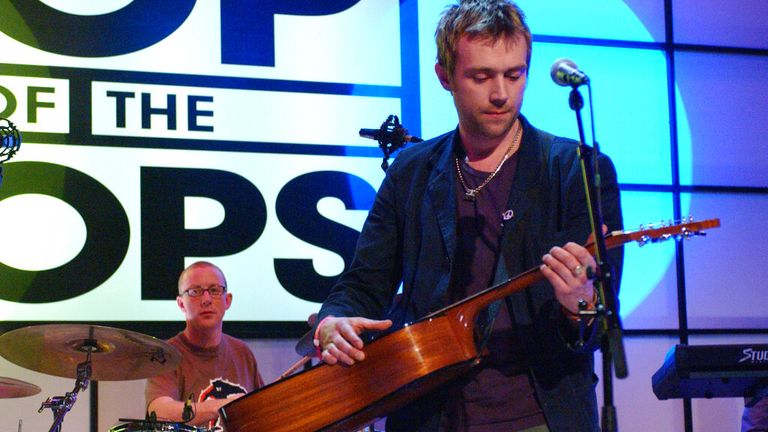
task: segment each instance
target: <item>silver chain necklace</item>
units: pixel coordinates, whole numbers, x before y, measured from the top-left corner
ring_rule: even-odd
[[[481,184],[475,188],[470,188],[464,180],[460,164],[459,157],[455,158],[455,163],[458,176],[461,184],[465,191],[463,199],[467,201],[475,201],[478,194],[498,173],[506,161],[515,153],[522,131],[522,125],[520,124],[516,133],[506,153],[493,172],[492,171]]]

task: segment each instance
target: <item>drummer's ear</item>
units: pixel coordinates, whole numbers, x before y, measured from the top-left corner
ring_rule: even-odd
[[[232,294],[228,292],[227,291],[225,298],[225,310],[228,310],[231,305],[232,301]]]
[[[177,302],[178,307],[184,312],[185,312],[185,307],[181,296],[177,296],[176,300]]]

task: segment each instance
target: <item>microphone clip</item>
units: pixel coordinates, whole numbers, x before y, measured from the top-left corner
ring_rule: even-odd
[[[423,141],[421,138],[409,135],[407,130],[400,125],[399,118],[395,115],[390,115],[382,124],[379,129],[360,129],[359,133],[361,137],[372,139],[377,141],[381,149],[384,154],[384,158],[381,166],[385,172],[388,167],[388,160],[391,154],[404,146],[408,142],[419,142]]]
[[[391,154],[404,146],[406,141],[405,137],[407,133],[400,123],[397,115],[389,115],[385,121],[382,124],[379,130],[378,139],[379,146],[384,154],[384,157],[381,166],[384,171],[386,171],[388,167],[388,160]]]
[[[360,129],[359,134],[361,137],[376,140],[384,154],[384,159],[381,166],[385,172],[388,167],[388,160],[391,154],[402,147],[408,142],[423,142],[421,138],[415,136],[409,135],[407,130],[400,125],[399,118],[395,115],[390,115],[382,124],[379,129]]]

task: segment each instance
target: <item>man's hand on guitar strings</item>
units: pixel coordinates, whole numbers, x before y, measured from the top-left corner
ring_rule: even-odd
[[[584,247],[570,241],[564,247],[554,247],[542,257],[543,264],[539,267],[542,273],[554,288],[555,296],[559,303],[568,311],[574,314],[578,314],[578,305],[580,300],[591,301],[594,297],[594,291],[593,282],[588,276],[587,268],[596,269],[596,261]]]

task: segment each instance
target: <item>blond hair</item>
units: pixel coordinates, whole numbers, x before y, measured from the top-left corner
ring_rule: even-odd
[[[462,36],[489,38],[495,40],[504,37],[514,38],[521,34],[527,45],[527,52],[526,65],[530,65],[532,37],[523,12],[516,4],[508,0],[462,0],[456,5],[448,6],[443,12],[435,33],[437,48],[437,61],[449,74],[453,75],[456,59],[456,53],[458,42]]]

